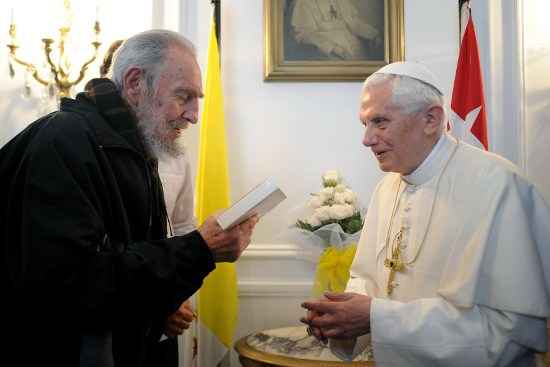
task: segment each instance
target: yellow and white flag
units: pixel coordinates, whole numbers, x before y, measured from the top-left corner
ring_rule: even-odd
[[[200,127],[199,158],[196,185],[196,214],[199,225],[211,214],[230,205],[230,194],[223,106],[223,96],[221,83],[219,50],[216,35],[216,23],[212,20],[209,42],[204,105]],[[218,263],[216,268],[205,280],[199,292],[197,305],[198,317],[197,355],[196,366],[218,366],[231,349],[235,330],[237,323],[238,306],[237,281],[235,265],[231,263]]]

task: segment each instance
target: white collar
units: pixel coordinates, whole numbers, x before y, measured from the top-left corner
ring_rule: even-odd
[[[457,143],[451,139],[451,138],[447,133],[443,133],[429,154],[419,166],[410,174],[401,176],[406,183],[413,185],[420,185],[426,183],[436,175],[443,167],[450,156],[454,147]]]

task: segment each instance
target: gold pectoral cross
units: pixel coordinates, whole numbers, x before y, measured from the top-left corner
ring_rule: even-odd
[[[401,253],[400,247],[402,239],[402,229],[397,234],[394,242],[394,246],[392,246],[392,253],[391,258],[386,258],[384,262],[385,266],[390,269],[387,286],[387,295],[390,296],[397,285],[394,283],[395,273],[399,271],[404,271],[405,265],[401,259]]]

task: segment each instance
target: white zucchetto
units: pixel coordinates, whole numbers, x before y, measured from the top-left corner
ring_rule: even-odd
[[[410,77],[421,81],[433,87],[443,95],[444,95],[443,90],[440,85],[439,81],[435,75],[424,65],[416,62],[405,61],[403,62],[396,62],[386,65],[378,70],[373,74],[390,74]]]

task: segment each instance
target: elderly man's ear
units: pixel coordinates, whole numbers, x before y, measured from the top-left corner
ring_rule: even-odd
[[[427,135],[431,135],[440,131],[441,131],[444,117],[445,115],[444,111],[442,107],[437,105],[429,107],[424,116],[425,122],[424,131]]]
[[[142,94],[142,89],[144,86],[143,75],[142,70],[136,67],[132,67],[124,73],[123,82],[123,94],[125,95],[127,102],[131,105],[135,107],[139,104]]]

